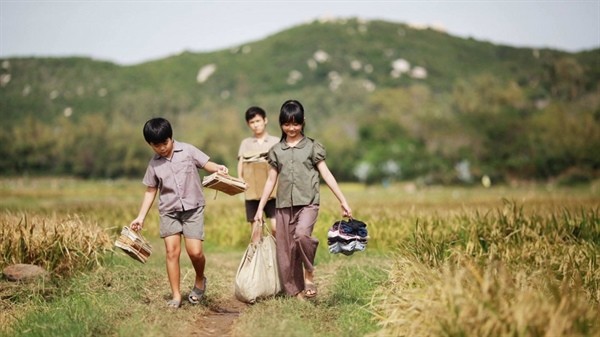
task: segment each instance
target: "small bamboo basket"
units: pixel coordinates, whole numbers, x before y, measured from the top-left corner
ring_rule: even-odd
[[[120,235],[115,242],[115,246],[121,249],[128,255],[134,259],[142,263],[146,263],[147,259],[148,259],[152,252],[152,248],[148,241],[144,238],[140,232],[136,232],[125,226],[122,230]]]

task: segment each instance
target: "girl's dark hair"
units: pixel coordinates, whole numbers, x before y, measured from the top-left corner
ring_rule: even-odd
[[[301,134],[304,135],[305,120],[304,113],[304,109],[302,105],[299,101],[295,100],[288,100],[283,103],[280,110],[279,121],[280,126],[286,123],[295,123],[302,124]],[[286,136],[282,129],[281,140],[284,140]]]
[[[166,119],[158,117],[148,120],[144,125],[143,130],[143,134],[146,142],[153,144],[157,144],[162,143],[173,136],[173,133],[171,125]]]
[[[266,117],[266,112],[261,108],[256,106],[252,106],[246,110],[245,115],[246,122],[248,122],[257,115],[260,115],[264,120]]]

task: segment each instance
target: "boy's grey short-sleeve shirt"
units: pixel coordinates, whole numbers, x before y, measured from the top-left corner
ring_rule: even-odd
[[[270,165],[278,170],[278,185],[276,201],[276,207],[281,208],[314,204],[318,205],[320,202],[319,183],[320,181],[319,172],[316,168],[317,163],[325,159],[326,155],[325,148],[319,143],[311,139],[304,137],[296,146],[292,147],[288,146],[284,141],[279,142],[271,148],[268,154],[268,160]]]
[[[186,143],[174,141],[173,148],[173,156],[170,160],[155,154],[149,163],[143,180],[143,184],[149,187],[157,187],[159,191],[159,203],[158,207],[160,215],[176,211],[185,211],[197,208],[205,205],[205,201],[201,185],[200,177],[198,173],[198,169],[204,167],[209,160],[209,156],[192,145]]]

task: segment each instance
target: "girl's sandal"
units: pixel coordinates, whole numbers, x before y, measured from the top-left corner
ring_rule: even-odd
[[[305,283],[304,297],[309,298],[313,298],[317,296],[317,288],[315,284],[313,283]]]
[[[194,286],[190,293],[188,297],[189,302],[193,304],[198,304],[201,300],[203,297],[206,290],[207,281],[206,277],[203,278],[204,284],[203,289],[198,288],[194,284]]]

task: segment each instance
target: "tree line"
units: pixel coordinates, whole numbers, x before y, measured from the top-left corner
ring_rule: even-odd
[[[130,99],[138,111],[153,111],[171,120],[175,130],[175,139],[195,144],[216,160],[234,168],[240,140],[250,134],[242,120],[245,107],[256,104],[267,106],[270,133],[280,136],[277,118],[279,103],[290,97],[300,99],[307,109],[307,135],[322,142],[328,151],[328,164],[340,180],[373,183],[413,180],[426,184],[477,183],[484,175],[497,182],[519,179],[547,180],[554,179],[567,183],[585,182],[597,178],[600,165],[600,95],[597,89],[583,88],[575,65],[566,60],[555,65],[555,77],[540,95],[530,87],[511,80],[503,80],[486,73],[456,81],[450,92],[434,91],[425,84],[379,89],[369,93],[363,90],[358,80],[349,79],[335,93],[325,86],[279,94],[259,95],[235,101],[235,97],[226,101],[218,97],[184,109],[176,109],[180,93],[163,93],[160,99]],[[142,123],[151,115],[138,113],[133,118],[118,107],[110,113],[88,113],[75,119],[61,114],[49,122],[30,115],[18,123],[7,126],[0,136],[0,170],[4,175],[67,175],[89,178],[141,177],[152,153],[141,135]],[[176,108],[160,109],[156,107],[156,102],[165,102]]]

